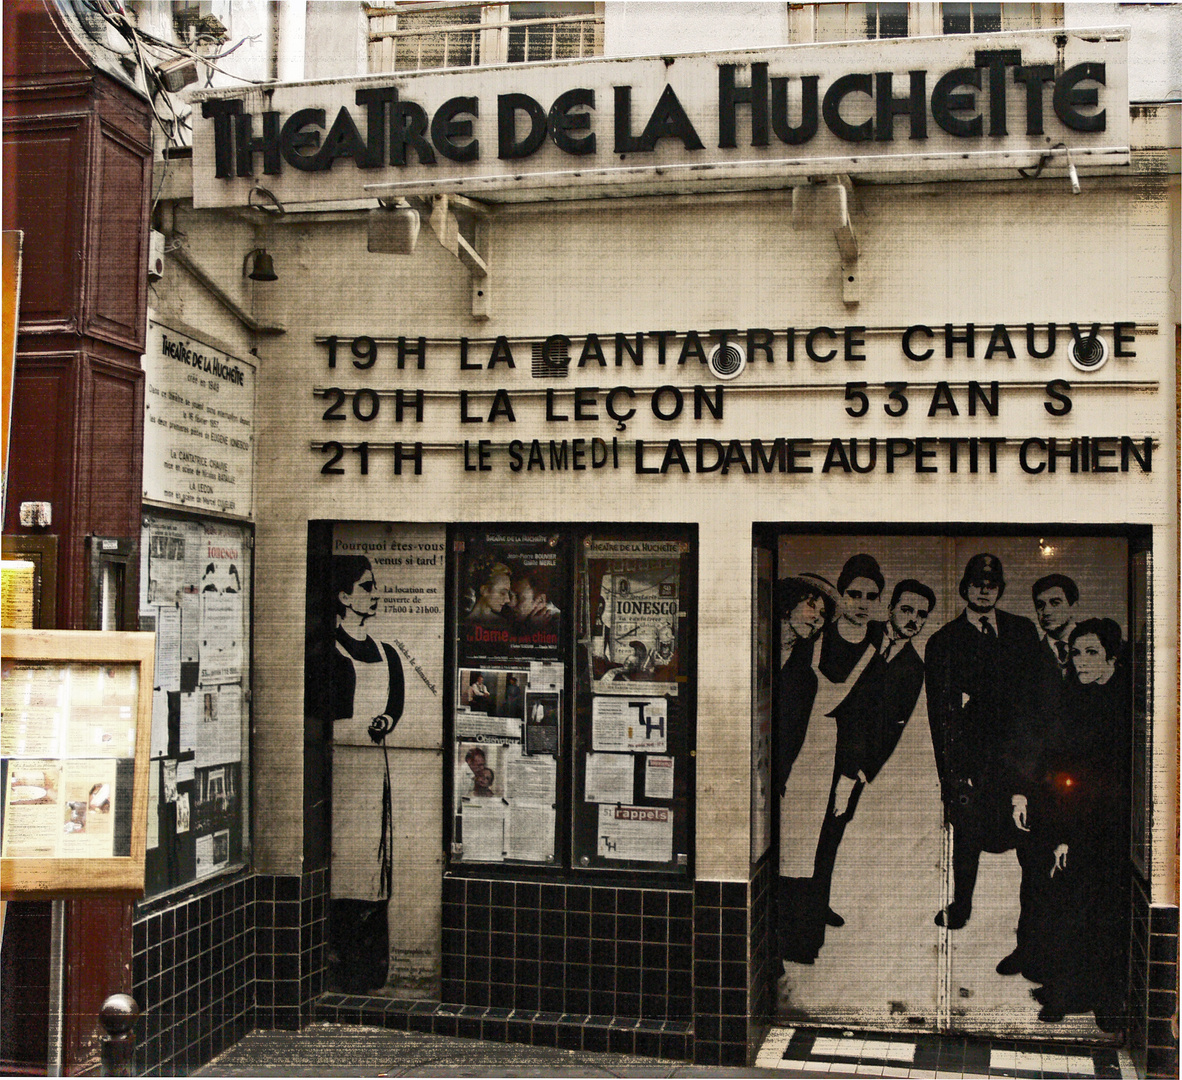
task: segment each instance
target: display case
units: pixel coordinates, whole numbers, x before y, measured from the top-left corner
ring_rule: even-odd
[[[100,891],[143,892],[154,635],[150,633],[73,631],[5,630],[3,647],[0,743],[0,778],[4,812],[0,858],[0,884],[4,899],[52,899]]]

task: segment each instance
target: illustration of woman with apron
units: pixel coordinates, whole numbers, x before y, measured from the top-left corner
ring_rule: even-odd
[[[332,559],[332,588],[336,603],[336,625],[332,651],[327,654],[326,718],[332,722],[332,746],[367,747],[371,742],[381,746],[381,754],[363,751],[355,756],[366,762],[348,785],[342,772],[333,780],[333,822],[340,824],[360,801],[381,817],[380,839],[373,863],[338,857],[350,847],[346,838],[337,836],[332,844],[331,895],[329,918],[330,963],[342,992],[362,993],[385,984],[389,957],[387,906],[392,894],[392,809],[388,752],[385,740],[402,715],[404,703],[404,676],[399,656],[391,645],[373,640],[364,625],[377,613],[379,599],[370,559],[363,555],[338,555]]]

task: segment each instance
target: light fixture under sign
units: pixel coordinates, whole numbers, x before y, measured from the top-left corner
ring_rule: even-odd
[[[367,250],[376,253],[407,255],[413,254],[416,246],[421,224],[419,213],[403,198],[392,202],[382,201],[379,206],[369,211],[367,222]]]

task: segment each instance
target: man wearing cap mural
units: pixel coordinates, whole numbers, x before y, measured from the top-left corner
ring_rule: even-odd
[[[1006,588],[1002,563],[996,555],[980,552],[969,559],[958,590],[967,607],[931,637],[926,650],[928,716],[947,823],[953,828],[953,900],[935,916],[935,924],[954,930],[964,927],[970,916],[981,851],[997,853],[1013,849],[1020,835],[1013,795],[1019,788],[1020,763],[1030,755],[1022,748],[1032,739],[1034,667],[1041,645],[1032,621],[996,608]]]

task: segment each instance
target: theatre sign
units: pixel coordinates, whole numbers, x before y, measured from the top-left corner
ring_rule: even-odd
[[[242,205],[259,182],[286,204],[444,191],[479,195],[539,189],[624,193],[630,184],[670,188],[716,178],[775,186],[814,174],[904,172],[930,177],[1036,166],[1048,152],[1095,164],[1128,165],[1127,32],[1106,29],[990,35],[985,49],[980,38],[903,39],[700,54],[534,64],[199,92],[194,95],[194,204],[199,207]]]

